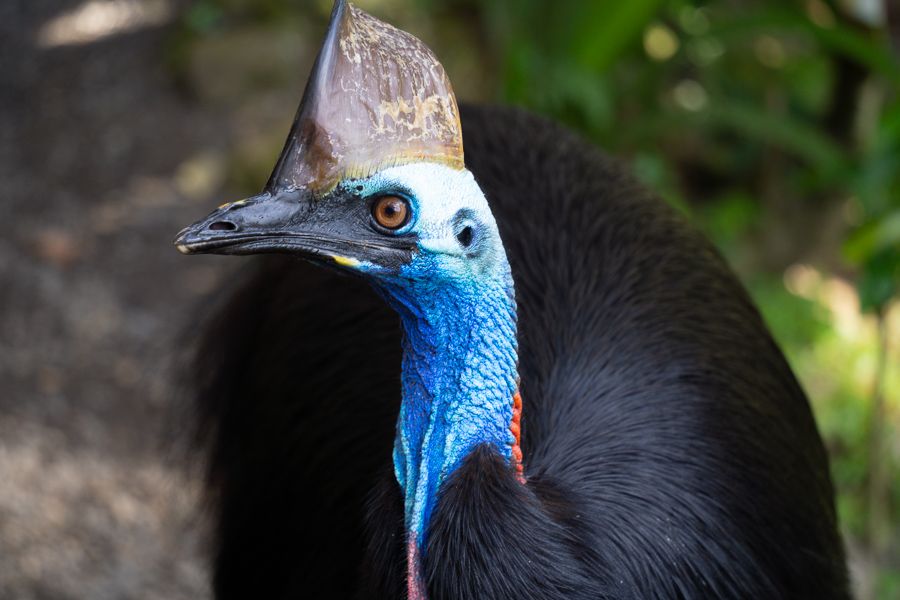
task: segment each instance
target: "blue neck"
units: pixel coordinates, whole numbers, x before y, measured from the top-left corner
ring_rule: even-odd
[[[402,400],[394,451],[395,474],[405,496],[405,522],[408,535],[421,549],[439,486],[477,445],[490,444],[507,460],[512,460],[511,450],[515,440],[510,430],[513,397],[517,390],[516,310],[511,275],[500,281],[433,284],[427,281],[405,281],[388,284],[382,290],[388,301],[400,315],[403,327]]]

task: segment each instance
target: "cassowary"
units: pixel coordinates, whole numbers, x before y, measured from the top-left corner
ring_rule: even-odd
[[[847,580],[826,455],[804,394],[744,290],[709,243],[605,156],[563,128],[517,110],[457,106],[444,70],[423,43],[339,0],[288,141],[263,194],[224,206],[181,232],[175,242],[182,253],[278,253],[305,259],[270,258],[257,264],[207,315],[191,371],[208,455],[208,487],[216,503],[215,593],[218,598],[603,599],[646,598],[848,598]]]

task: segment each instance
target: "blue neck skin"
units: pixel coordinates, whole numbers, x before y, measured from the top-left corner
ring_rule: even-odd
[[[510,431],[513,397],[517,389],[517,359],[516,310],[512,279],[508,271],[497,281],[464,280],[436,283],[426,278],[382,280],[380,291],[399,314],[403,325],[402,400],[394,449],[395,474],[404,493],[406,531],[410,540],[420,549],[424,546],[426,530],[440,485],[476,446],[489,443],[505,459],[512,461],[511,449],[516,440]]]

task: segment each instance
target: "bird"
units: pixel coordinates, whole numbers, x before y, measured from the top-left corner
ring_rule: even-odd
[[[711,243],[610,156],[561,125],[516,108],[458,104],[443,66],[423,42],[344,1],[338,0],[292,127],[272,174],[260,195],[223,205],[178,234],[174,243],[183,254],[256,255],[192,320],[184,376],[196,413],[195,443],[206,464],[204,484],[212,509],[212,590],[218,598],[566,599],[699,598],[850,598],[826,452],[803,390],[746,291]]]

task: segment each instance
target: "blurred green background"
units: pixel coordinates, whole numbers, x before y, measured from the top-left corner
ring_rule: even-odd
[[[886,2],[878,0],[565,1],[515,0],[359,0],[356,4],[420,36],[434,48],[448,70],[462,100],[519,104],[567,123],[611,153],[628,161],[637,176],[667,199],[713,239],[749,287],[808,392],[831,456],[839,509],[861,598],[900,598],[900,206],[900,38],[891,43]],[[315,21],[320,32],[332,4],[328,0],[307,4],[285,0],[199,0],[185,15],[181,40],[173,48],[173,66],[187,69],[199,39],[221,40],[221,33],[265,28],[287,36]],[[235,169],[248,194],[259,188],[280,145],[284,120],[267,151]]]
[[[0,202],[10,218],[0,220],[0,486],[0,596],[14,598],[206,598],[203,525],[197,518],[197,481],[170,460],[158,442],[178,429],[179,398],[165,372],[193,308],[234,274],[240,262],[202,256],[184,260],[170,247],[173,234],[217,205],[259,191],[279,153],[327,22],[332,0],[33,0],[0,4]],[[900,6],[893,0],[356,0],[357,5],[421,38],[437,52],[463,100],[517,104],[563,121],[618,158],[712,238],[747,284],[808,392],[829,453],[858,598],[900,599],[900,39]]]

